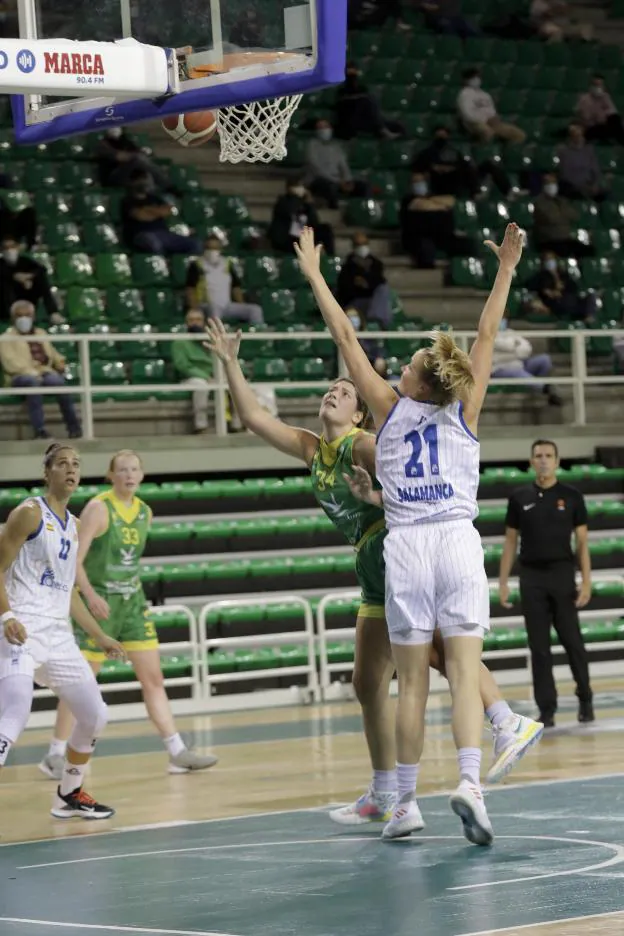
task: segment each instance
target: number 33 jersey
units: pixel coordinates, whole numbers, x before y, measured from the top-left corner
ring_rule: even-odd
[[[464,421],[462,404],[458,402],[445,406],[400,397],[377,435],[376,460],[376,475],[383,488],[384,509],[388,528],[436,520],[474,519],[478,515],[477,494],[479,479],[479,442],[468,429]]]
[[[5,584],[11,608],[17,617],[30,615],[41,618],[67,620],[69,616],[72,591],[75,581],[78,546],[78,531],[76,518],[66,510],[64,519],[52,512],[44,497],[36,497],[29,500],[39,506],[41,518],[38,528],[24,543],[14,561],[5,574]]]

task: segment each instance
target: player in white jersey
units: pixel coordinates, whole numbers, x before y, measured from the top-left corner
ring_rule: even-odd
[[[46,685],[69,705],[76,719],[76,724],[68,746],[64,769],[51,813],[58,818],[106,819],[114,814],[114,810],[97,802],[81,789],[83,776],[98,736],[106,725],[107,710],[95,678],[77,646],[70,623],[70,614],[109,656],[123,657],[123,650],[117,642],[106,636],[86,608],[74,587],[78,539],[78,522],[67,509],[68,500],[80,481],[80,460],[74,447],[55,443],[49,446],[44,457],[46,496],[29,498],[12,511],[0,536],[0,720],[0,767],[4,767],[9,752],[26,726],[32,705],[33,677],[40,685]]]
[[[491,373],[494,340],[503,316],[515,268],[522,254],[523,232],[511,223],[500,246],[487,242],[499,259],[499,272],[479,322],[477,338],[469,355],[461,351],[449,334],[438,333],[430,347],[416,352],[402,373],[397,392],[372,368],[350,322],[334,298],[320,271],[320,251],[309,228],[303,232],[297,252],[303,274],[308,278],[322,314],[355,383],[380,428],[377,441],[376,475],[381,485],[388,532],[385,542],[386,578],[386,615],[399,686],[396,727],[398,803],[382,834],[388,839],[406,835],[425,827],[414,795],[424,740],[424,720],[429,687],[429,651],[436,625],[444,640],[447,677],[451,688],[453,733],[458,755],[460,784],[451,798],[452,809],[461,817],[466,837],[475,844],[489,845],[494,838],[480,787],[482,709],[478,685],[483,638],[489,626],[489,596],[480,538],[472,522],[476,516],[479,467],[478,420]]]

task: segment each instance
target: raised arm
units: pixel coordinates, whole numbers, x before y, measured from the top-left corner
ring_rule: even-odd
[[[499,267],[493,287],[480,317],[477,337],[470,352],[474,381],[474,385],[468,398],[464,402],[464,418],[469,428],[476,433],[476,427],[491,375],[494,346],[494,342],[504,315],[515,269],[521,257],[524,238],[524,232],[513,222],[507,226],[502,244],[498,246],[489,240],[485,242],[499,259]]]
[[[324,320],[328,327],[333,339],[344,359],[351,377],[370,410],[376,425],[381,426],[398,398],[396,393],[375,370],[369,361],[357,338],[353,326],[334,297],[320,270],[320,246],[315,246],[313,230],[305,228],[295,249],[302,272],[309,282]]]
[[[94,539],[104,534],[108,526],[108,513],[105,505],[101,500],[93,499],[86,506],[81,515],[79,523],[79,544],[76,569],[76,584],[92,615],[99,620],[104,620],[108,618],[110,611],[108,604],[105,599],[100,596],[91,585],[84,567],[84,562]]]
[[[301,460],[309,467],[311,463],[318,444],[318,436],[308,430],[290,426],[266,411],[260,404],[242,371],[238,358],[241,333],[229,334],[220,320],[211,318],[207,324],[209,347],[223,362],[232,399],[241,420],[246,427],[277,449]]]
[[[5,585],[5,573],[16,559],[19,552],[29,536],[35,534],[41,524],[41,510],[36,501],[27,501],[14,509],[10,514],[0,536],[0,623],[1,629],[8,642],[15,645],[22,645],[28,637],[25,628],[15,617],[11,608]]]

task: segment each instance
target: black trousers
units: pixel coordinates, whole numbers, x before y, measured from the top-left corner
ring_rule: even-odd
[[[577,609],[575,605],[576,595],[575,572],[573,563],[561,562],[538,568],[523,566],[520,572],[520,594],[531,656],[534,692],[535,700],[540,713],[553,716],[557,708],[557,692],[553,675],[553,665],[550,641],[550,629],[553,625],[565,650],[576,686],[577,697],[583,702],[590,702],[592,698],[587,655],[580,629]]]

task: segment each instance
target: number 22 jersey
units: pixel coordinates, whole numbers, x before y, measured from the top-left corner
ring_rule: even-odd
[[[382,486],[387,528],[424,522],[464,519],[472,520],[478,515],[477,494],[479,479],[479,442],[465,425],[462,402],[455,402],[446,406],[400,397],[377,435],[376,458],[376,475]]]

